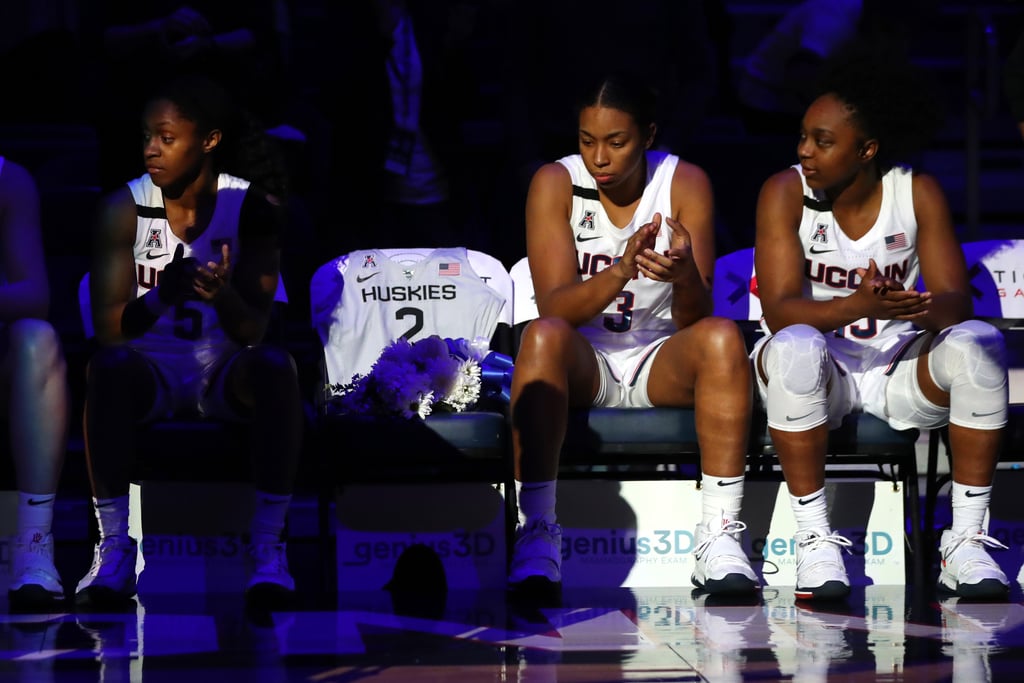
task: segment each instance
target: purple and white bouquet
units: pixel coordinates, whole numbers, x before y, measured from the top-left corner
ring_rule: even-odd
[[[474,340],[442,338],[436,334],[413,342],[400,338],[385,347],[368,374],[356,374],[349,383],[328,384],[327,412],[335,414],[359,414],[425,418],[433,412],[463,412],[475,406],[481,395],[484,375],[495,377],[495,364],[501,366],[499,385],[510,383],[511,359],[489,351],[489,341],[480,337]],[[505,386],[496,386],[496,392],[507,397]]]

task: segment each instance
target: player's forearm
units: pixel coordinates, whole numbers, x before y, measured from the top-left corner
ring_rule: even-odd
[[[120,333],[124,338],[133,339],[144,335],[170,307],[159,299],[158,289],[154,288],[150,290],[143,296],[132,300],[125,304],[120,314]],[[96,334],[103,341],[116,341],[116,335],[105,334],[101,335],[99,326]]]
[[[710,290],[703,282],[699,270],[691,261],[681,279],[672,283],[672,319],[678,329],[682,329],[713,313],[713,300]]]
[[[775,332],[793,324],[804,324],[809,325],[822,332],[828,332],[845,326],[865,317],[864,313],[855,309],[852,305],[854,302],[852,297],[839,298],[826,301],[817,301],[798,297],[779,301],[773,304],[762,301],[765,319],[770,329]]]
[[[217,313],[221,326],[228,335],[239,344],[246,345],[259,343],[265,335],[269,321],[269,312],[263,311],[248,303],[232,285],[224,284],[212,302]]]
[[[959,292],[933,294],[926,316],[913,320],[917,326],[930,331],[937,332],[950,326],[967,320],[973,316],[973,308],[970,295]]]
[[[628,279],[620,275],[612,268],[608,268],[585,280],[567,285],[550,292],[543,302],[538,301],[538,307],[541,315],[561,318],[574,327],[580,326],[603,312],[610,302],[620,294]]]

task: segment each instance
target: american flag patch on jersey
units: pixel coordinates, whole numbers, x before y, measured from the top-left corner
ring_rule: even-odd
[[[438,276],[459,276],[461,273],[461,267],[459,263],[455,262],[446,262],[438,264]]]
[[[894,250],[904,248],[908,245],[907,244],[905,233],[901,232],[894,235],[889,235],[885,236],[885,244],[887,250]]]

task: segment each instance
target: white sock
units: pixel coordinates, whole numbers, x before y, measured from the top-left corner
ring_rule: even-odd
[[[992,487],[967,486],[954,481],[951,486],[952,530],[955,534],[973,533],[982,527],[985,514],[989,506]]]
[[[790,502],[797,524],[797,529],[801,531],[813,529],[829,533],[831,529],[828,519],[827,501],[824,487],[817,491],[803,496],[794,496],[790,493]]]
[[[742,475],[734,477],[719,477],[702,473],[701,485],[702,495],[702,522],[713,529],[720,528],[722,519],[733,521],[738,519],[741,510],[744,488],[745,477]]]
[[[92,498],[101,538],[107,538],[117,536],[128,536],[129,510],[129,495],[125,495],[112,498]]]
[[[260,491],[255,491],[255,505],[250,527],[250,540],[253,544],[262,543],[276,544],[282,542],[283,534],[288,510],[292,495],[273,494]]]
[[[56,494],[31,494],[19,491],[18,498],[18,533],[25,536],[37,533],[44,535],[50,532],[52,525],[54,505]]]
[[[555,523],[556,519],[555,507],[556,503],[556,481],[536,482],[521,482],[517,480],[515,484],[519,515],[519,525],[525,527],[538,521],[543,521],[550,525]]]

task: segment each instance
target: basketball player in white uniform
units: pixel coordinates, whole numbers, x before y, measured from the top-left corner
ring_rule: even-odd
[[[388,253],[376,249],[356,250],[322,267],[314,276],[311,289],[313,323],[323,341],[328,381],[333,384],[350,382],[354,375],[368,373],[384,348],[399,337],[413,342],[433,334],[454,338],[491,340],[501,319],[508,319],[504,297],[486,283],[473,268],[466,247],[434,249],[426,254],[411,252]]]
[[[230,143],[247,144],[240,129],[230,128],[232,106],[222,88],[202,79],[188,78],[171,83],[147,103],[144,114],[143,156],[147,173],[105,199],[101,209],[91,282],[91,310],[99,347],[89,364],[86,404],[86,450],[100,535],[91,569],[77,586],[76,603],[92,608],[122,601],[135,593],[137,542],[128,535],[128,486],[137,449],[145,453],[145,444],[136,444],[136,424],[180,413],[206,415],[247,422],[250,426],[256,503],[250,529],[253,572],[246,590],[249,598],[281,597],[294,591],[282,535],[297,466],[303,421],[300,391],[293,359],[282,349],[262,344],[279,280],[280,211],[270,197],[233,173]]]
[[[40,201],[36,181],[25,167],[0,156],[0,402],[6,450],[10,451],[18,493],[17,527],[9,548],[10,574],[8,593],[11,610],[49,612],[60,611],[65,595],[61,578],[54,564],[54,541],[52,530],[55,501],[65,454],[69,399],[65,360],[58,332],[47,319],[51,299],[40,222]]]
[[[669,154],[650,151],[656,132],[653,95],[640,85],[614,76],[590,92],[579,112],[579,154],[545,165],[534,175],[527,201],[527,252],[540,317],[524,329],[513,376],[512,411],[519,520],[508,582],[514,595],[533,600],[557,600],[561,581],[561,529],[555,519],[555,495],[558,466],[569,406],[695,406],[703,463],[704,514],[698,527],[693,584],[715,593],[752,593],[759,583],[738,540],[745,525],[739,521],[752,394],[749,364],[743,336],[734,321],[711,317],[710,285],[714,258],[712,193],[704,171]]]
[[[851,542],[830,530],[824,486],[828,433],[850,412],[868,411],[898,429],[948,426],[953,454],[952,528],[942,533],[939,587],[962,598],[1005,598],[1008,586],[1005,574],[989,556],[985,546],[1002,546],[983,529],[1002,429],[1007,421],[1007,377],[1004,339],[995,327],[972,319],[971,296],[965,264],[942,189],[932,176],[912,172],[896,163],[924,143],[930,105],[919,87],[921,81],[907,63],[885,52],[853,52],[838,57],[820,96],[805,110],[797,152],[800,163],[767,179],[758,202],[755,268],[767,337],[759,342],[752,355],[769,426],[787,482],[797,526],[797,599],[842,599],[850,592],[841,550]],[[920,274],[927,291],[916,289]]]

